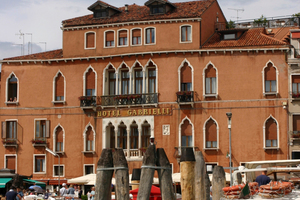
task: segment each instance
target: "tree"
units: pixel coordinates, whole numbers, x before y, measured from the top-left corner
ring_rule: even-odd
[[[267,26],[268,22],[266,18],[265,16],[264,18],[263,14],[259,19],[255,20],[254,19],[254,24],[256,24],[258,26],[263,26],[261,27],[266,26]]]
[[[230,21],[226,23],[226,28],[228,29],[232,29],[236,27],[236,25],[234,21],[230,20]]]

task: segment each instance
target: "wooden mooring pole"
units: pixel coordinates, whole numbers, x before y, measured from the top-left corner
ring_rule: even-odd
[[[225,172],[222,166],[215,166],[213,170],[212,187],[212,200],[220,200],[223,195],[223,187],[225,187],[226,180],[225,177]]]
[[[191,148],[182,148],[181,151],[180,167],[181,175],[181,189],[182,199],[185,200],[194,200],[195,198],[195,190],[194,186],[195,182],[195,169],[194,171],[195,165],[195,158],[192,146]]]
[[[123,149],[115,149],[113,152],[113,163],[115,168],[115,176],[116,188],[115,192],[116,196],[116,199],[121,200],[129,200],[129,176],[127,160],[126,160]]]
[[[206,200],[210,200],[210,190],[211,182],[209,178],[209,176],[206,172],[205,179],[205,193],[206,197],[205,195]]]
[[[101,156],[97,164],[96,184],[95,193],[95,200],[111,200],[111,182],[114,170],[113,169],[113,162],[112,149],[103,149],[101,155]]]
[[[200,151],[195,151],[195,161],[196,159],[195,168],[195,199],[198,200],[205,200],[206,193],[205,190],[205,184],[206,168],[205,163],[202,152]]]
[[[175,200],[174,190],[172,180],[172,174],[171,165],[169,161],[163,148],[158,148],[157,151],[157,166],[160,167],[164,168],[166,169],[162,169],[158,168],[159,183],[160,185],[161,192],[161,196],[163,200]]]
[[[147,149],[143,157],[143,164],[141,172],[141,177],[140,184],[137,197],[137,200],[149,200],[150,196],[151,189],[153,181],[154,171],[155,173],[156,157],[156,149],[155,145],[150,145]]]

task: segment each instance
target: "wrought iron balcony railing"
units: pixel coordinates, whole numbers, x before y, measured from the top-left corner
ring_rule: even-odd
[[[79,96],[80,103],[80,107],[89,107],[96,106],[97,98],[96,96],[81,96],[80,98]]]
[[[181,91],[176,93],[177,97],[177,102],[180,103],[194,102],[194,92],[192,91]]]
[[[15,138],[6,138],[2,139],[2,142],[4,146],[16,146],[17,144],[17,139]]]
[[[101,99],[101,105],[104,106],[110,106],[127,105],[131,105],[150,104],[154,104],[158,103],[158,94],[156,93],[149,93],[145,94],[136,94],[122,95],[118,95],[102,96]]]

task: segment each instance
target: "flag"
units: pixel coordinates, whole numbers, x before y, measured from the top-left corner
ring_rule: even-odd
[[[246,184],[242,190],[239,196],[239,199],[249,199],[250,197],[250,190],[247,182]]]

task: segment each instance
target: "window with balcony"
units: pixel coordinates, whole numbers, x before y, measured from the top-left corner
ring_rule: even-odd
[[[204,73],[205,75],[205,92],[204,96],[215,96],[217,93],[217,74],[216,70],[212,64],[209,64],[206,68]]]
[[[86,33],[85,34],[85,49],[95,49],[96,47],[96,33],[94,32],[88,32]]]
[[[86,127],[85,132],[84,139],[85,144],[84,147],[85,145],[85,150],[83,151],[87,152],[91,152],[95,151],[95,132],[92,126],[90,124]]]
[[[292,97],[295,98],[300,98],[300,75],[292,75]]]
[[[54,78],[54,102],[60,102],[65,101],[65,79],[61,72],[59,71],[55,77]]]
[[[3,121],[2,124],[2,137],[4,145],[15,145],[17,144],[18,130],[18,122],[14,120],[10,120],[12,121]]]
[[[6,98],[7,103],[14,104],[15,102],[15,104],[19,101],[18,96],[18,79],[14,74],[13,72],[8,78],[7,81],[7,100]]]
[[[83,107],[87,107],[96,106],[96,91],[97,83],[96,85],[97,75],[94,69],[90,66],[85,72],[84,77],[84,96],[79,97],[80,99],[80,106]]]
[[[11,155],[7,154],[6,156],[5,154],[5,167],[6,169],[17,170],[16,166],[17,158],[16,160],[16,155]]]
[[[132,38],[132,42],[131,40],[132,44],[131,44],[132,46],[137,45],[141,45],[141,34],[142,36],[141,31],[141,29],[132,29],[131,32]]]
[[[105,34],[105,47],[115,47],[115,44],[114,31],[106,31]]]
[[[34,173],[45,173],[46,171],[46,156],[44,155],[34,155]]]
[[[146,28],[145,31],[145,44],[155,44],[155,28]]]
[[[278,139],[279,129],[277,121],[271,116],[265,121],[264,128],[264,132],[265,148],[277,148],[279,147],[279,143]]]
[[[126,30],[119,30],[118,33],[118,46],[128,46],[128,31]]]
[[[136,63],[135,67],[133,69],[134,76],[133,74],[134,82],[134,93],[137,94],[142,94],[143,92],[143,73],[142,66],[138,63]]]
[[[210,118],[206,121],[205,126],[205,149],[217,149],[218,147],[218,128],[215,120],[211,118]]]
[[[84,175],[93,174],[94,174],[94,165],[90,165],[86,164],[85,166],[84,164]]]
[[[64,139],[65,137],[63,128],[61,126],[57,126],[55,129],[54,136],[54,146],[55,152],[64,152]]]
[[[35,119],[35,141],[40,141],[42,142],[43,140],[45,144],[46,142],[46,140],[49,136],[50,138],[50,121],[48,120],[41,120],[37,119],[36,121]]]
[[[179,84],[180,82],[179,92],[177,92],[177,102],[179,103],[188,102],[192,102],[194,101],[193,96],[193,82],[192,78],[193,72],[192,67],[186,62],[184,62],[180,68],[179,66],[179,72],[178,70],[179,76]]]
[[[276,94],[278,93],[277,88],[277,79],[278,75],[277,74],[277,70],[273,63],[269,62],[266,67],[265,67],[263,71],[264,77],[264,93],[265,95],[272,94]]]
[[[53,165],[53,177],[59,177],[57,176],[64,177],[64,165]]]
[[[293,131],[291,137],[292,138],[300,138],[300,115],[293,115]]]
[[[129,70],[127,69],[125,68],[127,67],[122,67],[122,70],[120,71],[121,73],[121,95],[125,95],[129,94],[130,78]]]
[[[191,42],[192,40],[192,27],[189,25],[185,25],[180,27],[181,29],[181,42]]]

